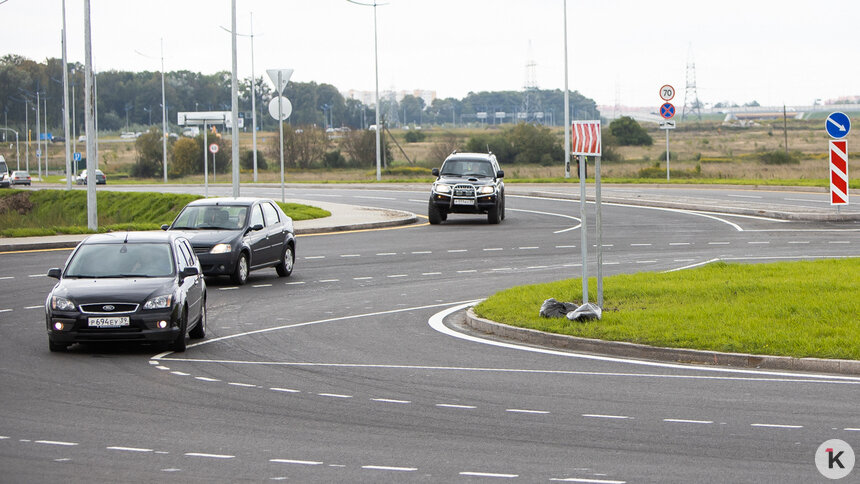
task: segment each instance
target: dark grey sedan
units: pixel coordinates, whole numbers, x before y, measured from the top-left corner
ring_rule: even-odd
[[[234,284],[246,284],[250,271],[273,266],[281,278],[290,276],[294,267],[296,242],[292,219],[284,213],[276,203],[269,199],[247,198],[213,198],[196,200],[188,204],[171,224],[162,226],[165,230],[182,232],[190,241],[199,260],[204,274],[208,276],[229,276]]]

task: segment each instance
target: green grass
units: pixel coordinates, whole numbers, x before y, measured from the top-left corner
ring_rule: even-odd
[[[0,236],[7,237],[42,236],[62,234],[79,234],[90,233],[87,227],[86,192],[81,190],[37,190],[33,191],[15,190],[4,191],[0,195]],[[170,223],[187,203],[203,197],[197,195],[99,191],[97,198],[98,225],[100,232],[134,230],[157,230],[164,224]],[[287,215],[297,221],[331,216],[330,212],[312,206],[290,203],[280,204]]]
[[[474,308],[480,316],[507,324],[549,332],[591,338],[638,343],[656,346],[786,356],[849,359],[860,360],[860,258],[749,265],[718,263],[695,269],[668,273],[641,273],[604,278],[604,319],[583,323],[570,321],[565,318],[541,318],[538,313],[542,302],[550,296],[560,301],[581,302],[581,279],[572,279],[545,284],[515,287],[495,294]],[[596,280],[589,280],[590,301],[596,300]]]

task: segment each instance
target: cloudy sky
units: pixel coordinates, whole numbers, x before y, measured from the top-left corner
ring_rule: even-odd
[[[683,105],[688,57],[694,61],[699,99],[709,104],[727,100],[741,104],[755,100],[764,105],[801,105],[846,95],[860,95],[860,37],[857,33],[860,5],[856,0],[809,1],[733,0],[654,1],[650,0],[567,0],[570,87],[604,105],[659,106],[658,87],[671,83],[678,93],[675,102]],[[462,97],[470,91],[522,89],[526,82],[526,66],[532,59],[539,88],[564,88],[563,0],[390,0],[377,8],[380,89],[434,89],[439,97]],[[341,90],[374,88],[373,51],[373,9],[340,0],[237,0],[238,32],[250,33],[252,12],[257,76],[270,68],[294,68],[294,81],[331,83]],[[97,70],[159,70],[159,41],[164,38],[165,70],[187,70],[211,73],[231,68],[230,35],[221,28],[231,26],[231,2],[227,0],[91,0],[94,63]],[[46,57],[60,57],[61,0],[0,0],[0,55],[17,54],[42,62]],[[69,60],[83,62],[83,0],[66,0]],[[250,40],[239,38],[239,77],[251,76]]]

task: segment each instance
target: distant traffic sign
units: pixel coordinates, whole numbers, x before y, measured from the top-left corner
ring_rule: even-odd
[[[288,98],[283,96],[273,97],[268,106],[269,114],[276,120],[283,121],[290,117],[292,110],[292,105]],[[281,101],[280,119],[278,119],[279,111],[278,107],[279,105],[279,98]]]
[[[219,145],[215,143],[211,143],[209,147],[209,151],[214,154],[216,154],[219,150]]]
[[[827,118],[825,125],[827,133],[833,138],[837,139],[844,138],[850,131],[850,120],[848,116],[841,112],[832,112]]]
[[[662,129],[675,129],[676,127],[676,122],[673,120],[664,120],[659,122],[659,128]]]
[[[267,69],[267,73],[275,87],[279,95],[283,93],[283,91],[287,84],[294,70],[292,69]]]
[[[36,155],[37,157],[41,157],[42,152],[40,151],[42,150],[36,150]]]
[[[674,98],[675,94],[675,90],[672,86],[667,84],[660,88],[660,97],[665,101],[670,101]]]
[[[675,108],[673,104],[666,102],[660,108],[660,115],[665,119],[671,119],[675,114]]]
[[[80,152],[75,152],[73,156],[73,160],[77,162],[82,160],[82,153]]]

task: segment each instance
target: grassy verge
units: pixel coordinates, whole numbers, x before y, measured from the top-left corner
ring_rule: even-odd
[[[584,323],[572,322],[564,318],[541,318],[538,314],[541,303],[548,298],[577,302],[581,299],[581,279],[572,279],[545,284],[516,287],[499,292],[474,308],[480,316],[507,324],[550,332],[589,338],[639,343],[657,346],[800,357],[860,359],[860,299],[857,295],[860,270],[860,258],[749,265],[717,263],[696,269],[669,273],[642,273],[609,277],[604,280],[604,311],[602,320]],[[589,289],[596,288],[596,281],[590,281]]]
[[[38,190],[34,191],[14,190],[4,191],[0,195],[0,236],[7,237],[42,236],[62,234],[82,234],[90,232],[87,227],[86,192],[81,190]],[[97,198],[97,208],[100,232],[128,230],[158,230],[162,224],[170,223],[187,203],[202,197],[197,195],[150,193],[131,193],[100,191]],[[329,216],[331,212],[305,205],[289,203],[279,205],[295,220],[305,220]]]

